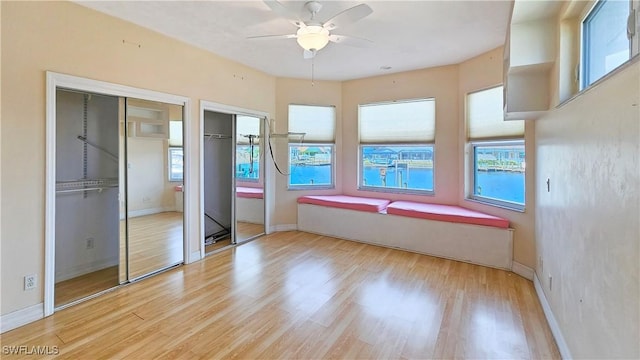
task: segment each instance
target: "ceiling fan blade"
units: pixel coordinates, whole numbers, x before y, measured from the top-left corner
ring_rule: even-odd
[[[303,58],[307,60],[310,59],[314,58],[317,52],[317,50],[304,50],[303,57]]]
[[[255,36],[247,37],[247,39],[254,40],[267,40],[286,39],[297,38],[297,34],[288,34],[284,35],[273,35]]]
[[[329,36],[329,40],[334,43],[346,45],[354,47],[363,48],[369,48],[374,46],[374,42],[370,40],[366,39],[348,36],[333,34]]]
[[[263,0],[264,3],[274,12],[280,16],[285,18],[295,25],[295,26],[300,27],[305,26],[305,24],[299,17],[299,16],[282,5],[279,1],[275,0]]]
[[[354,23],[359,20],[371,14],[373,11],[367,4],[361,4],[343,11],[325,22],[323,25],[324,28],[330,31],[335,29],[341,27]]]

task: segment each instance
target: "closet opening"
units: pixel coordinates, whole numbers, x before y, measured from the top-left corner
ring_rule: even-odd
[[[202,147],[202,200],[203,245],[205,256],[253,239],[266,233],[265,190],[266,179],[265,143],[266,114],[260,112],[230,107],[213,103],[201,102],[201,125],[203,130]]]
[[[55,311],[99,295],[120,285],[139,280],[184,263],[190,247],[184,224],[188,216],[188,187],[184,180],[189,180],[184,133],[189,133],[186,126],[189,102],[187,98],[47,72],[47,171],[45,253],[45,317]]]

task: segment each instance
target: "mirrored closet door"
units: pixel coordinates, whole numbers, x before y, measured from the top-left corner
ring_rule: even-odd
[[[183,106],[63,89],[56,89],[56,134],[55,261],[54,307],[60,308],[119,285],[145,276],[183,262]]]
[[[128,279],[132,280],[183,262],[183,149],[182,128],[183,110],[182,106],[129,98],[126,101],[126,126],[125,130],[126,164],[126,226]]]
[[[265,146],[264,133],[264,119],[258,117],[238,115],[235,118],[235,180],[236,184],[235,191],[235,234],[236,244],[252,239],[265,233],[264,172]]]

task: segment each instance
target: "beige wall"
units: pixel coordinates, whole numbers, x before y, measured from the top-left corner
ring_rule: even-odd
[[[640,168],[639,164],[640,138],[640,60],[634,64],[561,107],[550,112],[536,123],[537,188],[538,194],[536,213],[537,249],[543,262],[537,266],[536,272],[573,357],[578,358],[640,358],[640,261]],[[550,192],[546,188],[546,179],[550,179]],[[549,283],[549,276],[553,277],[552,288]]]
[[[448,204],[457,204],[457,187],[458,183],[457,170],[459,151],[457,134],[459,129],[458,112],[458,65],[452,65],[343,82],[343,128],[344,168],[350,170],[343,172],[343,190],[345,194],[364,196],[383,197],[395,200],[405,200],[412,199],[420,201]],[[436,106],[436,134],[434,154],[434,196],[426,196],[421,199],[410,195],[364,191],[357,191],[358,179],[357,175],[358,161],[358,105],[377,102],[419,98],[435,98]]]
[[[44,232],[45,137],[45,71],[49,70],[72,75],[185,96],[192,99],[191,123],[192,129],[198,129],[199,117],[198,98],[275,114],[275,78],[142,28],[68,2],[11,2],[1,1],[2,62],[1,159],[3,168],[12,170],[2,172],[1,189],[2,208],[1,313],[3,314],[43,302]],[[38,273],[39,289],[23,292],[23,275]],[[186,153],[198,164],[198,149],[195,145]],[[197,249],[200,239],[190,239],[192,248]],[[199,135],[195,130],[191,142],[197,144]],[[197,218],[187,226],[198,228]],[[197,214],[197,200],[191,209]],[[191,194],[198,198],[196,188]]]
[[[336,194],[342,192],[342,182],[340,177],[343,172],[344,154],[342,144],[343,134],[341,129],[343,108],[342,103],[342,83],[335,81],[315,81],[313,85],[310,80],[302,79],[278,78],[276,82],[276,105],[275,132],[279,134],[288,133],[288,104],[295,104],[336,106],[336,143],[335,147],[336,163],[335,169],[336,173],[336,189],[322,190],[287,190],[288,177],[276,172],[275,177],[275,212],[272,219],[273,224],[288,226],[297,224],[297,211],[296,200],[299,196],[316,194]],[[288,140],[284,138],[274,138],[272,141],[278,165],[283,172],[288,174]],[[297,141],[297,137],[292,137],[292,141]]]

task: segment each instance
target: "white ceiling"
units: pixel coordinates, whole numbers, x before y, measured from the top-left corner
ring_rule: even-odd
[[[456,64],[502,45],[505,37],[513,0],[489,1],[378,1],[364,0],[374,10],[371,15],[349,26],[336,29],[332,33],[370,39],[376,44],[370,48],[358,48],[331,43],[319,51],[314,61],[315,78],[325,80],[345,80],[450,64]],[[312,61],[302,59],[303,52],[294,39],[266,40],[248,40],[248,36],[290,34],[295,33],[297,27],[275,13],[263,1],[78,1],[82,5],[137,24],[278,77],[307,78],[311,76]],[[316,18],[323,21],[344,10],[361,3],[354,1],[322,1],[323,7]],[[286,8],[300,15],[303,20],[309,20],[309,14],[304,8],[305,1],[280,1]],[[390,66],[392,70],[380,70],[384,66]]]

